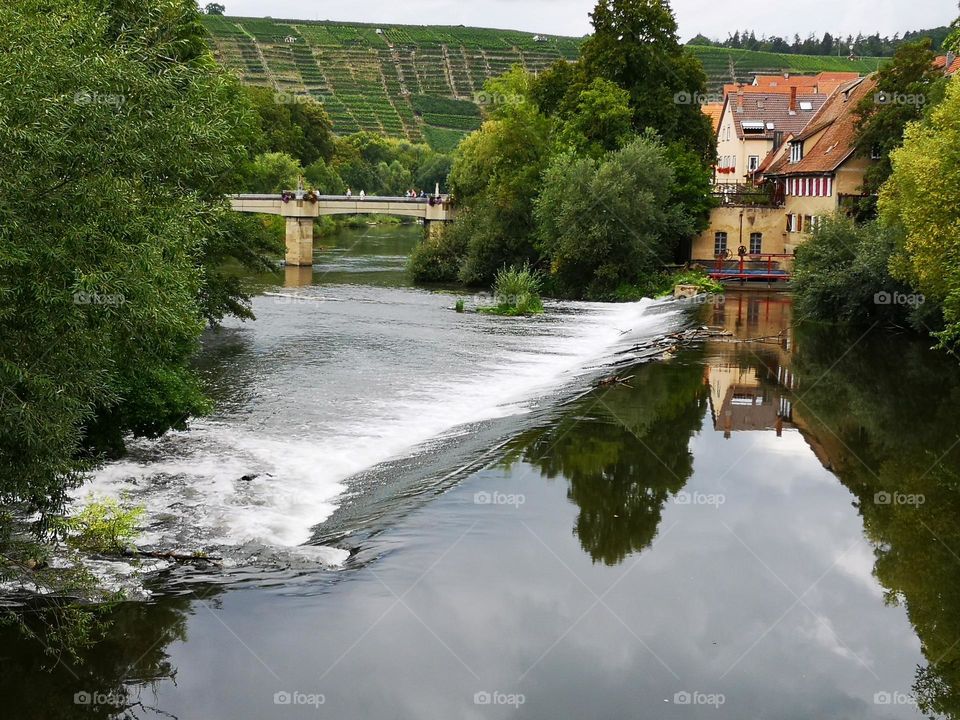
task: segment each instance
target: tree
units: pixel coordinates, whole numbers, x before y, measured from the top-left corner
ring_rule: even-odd
[[[576,99],[572,110],[565,114],[559,136],[559,141],[579,154],[586,154],[598,159],[606,152],[619,149],[632,134],[632,112],[629,105],[629,94],[610,81],[597,77]]]
[[[218,15],[222,16],[225,12],[225,6],[221,4],[217,3],[208,3],[205,7],[206,14],[211,15]]]
[[[537,259],[533,244],[533,202],[539,188],[541,174],[550,158],[552,121],[540,113],[535,103],[530,101],[532,77],[519,67],[487,84],[487,90],[492,96],[511,97],[516,101],[495,107],[481,129],[466,138],[457,149],[450,177],[451,188],[461,211],[452,233],[457,234],[474,228],[477,232],[468,238],[466,256],[460,275],[462,281],[472,284],[489,283],[503,265],[519,266]]]
[[[248,192],[257,193],[278,193],[285,190],[293,190],[297,189],[299,178],[305,173],[297,160],[286,153],[276,152],[259,154],[250,164],[247,171]]]
[[[581,64],[586,79],[604,78],[615,83],[630,94],[630,105],[633,111],[633,126],[637,133],[649,128],[655,129],[665,141],[682,140],[708,160],[715,154],[712,126],[696,99],[706,93],[706,76],[700,61],[679,43],[675,18],[666,0],[600,0],[591,16],[595,31],[582,45]]]
[[[30,502],[34,508],[55,509],[99,453],[98,438],[119,442],[125,432],[154,435],[184,423],[209,407],[190,364],[207,311],[218,313],[232,303],[204,273],[203,250],[218,242],[217,253],[235,253],[219,225],[229,212],[221,185],[243,161],[254,124],[236,79],[218,68],[204,46],[198,11],[192,0],[84,1],[25,0],[0,6],[0,74],[20,81],[0,86],[0,270],[0,499]]]
[[[622,286],[642,282],[660,270],[663,264],[672,260],[677,239],[692,232],[692,221],[672,200],[670,194],[674,173],[665,148],[651,132],[598,163],[591,159],[561,155],[552,162],[544,177],[544,187],[535,205],[541,252],[549,259],[551,279],[559,292],[573,298],[611,296]]]
[[[246,91],[257,114],[263,141],[256,150],[263,152],[282,152],[294,157],[304,166],[312,164],[318,159],[331,160],[335,148],[331,122],[322,105],[307,97],[274,92],[271,88],[247,86]]]
[[[960,340],[960,184],[960,80],[955,78],[949,83],[945,99],[922,120],[908,125],[902,147],[894,151],[891,158],[893,171],[880,193],[879,206],[882,221],[902,234],[899,252],[893,263],[894,275],[915,286],[929,299],[943,304],[947,327],[939,336],[944,346],[955,346]]]
[[[925,106],[936,102],[942,93],[937,84],[943,73],[933,67],[934,56],[928,38],[914,42],[905,44],[898,48],[892,60],[884,65],[877,74],[876,92],[862,99],[855,111],[856,116],[858,154],[867,157],[879,153],[880,159],[868,169],[864,182],[864,193],[876,193],[891,173],[890,153],[902,144],[904,131],[908,123],[921,118]]]

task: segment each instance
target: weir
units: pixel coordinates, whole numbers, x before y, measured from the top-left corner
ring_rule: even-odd
[[[432,222],[453,222],[455,214],[448,195],[435,195],[415,198],[405,197],[373,196],[364,197],[320,195],[300,191],[278,194],[238,194],[229,196],[232,209],[238,212],[278,215],[286,218],[286,264],[293,266],[308,266],[313,264],[313,219],[322,216],[349,215],[355,214],[388,215],[421,218],[426,225],[429,234]]]

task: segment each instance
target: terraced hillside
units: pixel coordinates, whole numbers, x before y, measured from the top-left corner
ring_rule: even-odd
[[[479,126],[481,115],[477,103],[485,81],[519,64],[531,71],[542,70],[560,59],[575,60],[581,39],[503,30],[437,26],[397,26],[213,16],[204,17],[218,61],[239,73],[246,83],[273,87],[280,97],[295,103],[297,96],[312,95],[325,105],[340,135],[365,130],[417,141],[425,140],[440,151],[450,149],[469,131]],[[706,47],[693,47],[703,61],[714,91],[734,77],[749,83],[754,72],[816,72],[822,70],[875,70],[878,60],[852,62],[844,58],[782,55]]]
[[[576,59],[579,41],[571,38],[536,38],[530,33],[457,27],[433,27],[350,25],[334,23],[206,16],[204,22],[210,31],[216,56],[224,65],[238,72],[246,83],[270,86],[293,99],[299,95],[311,95],[324,103],[339,134],[366,130],[419,141],[425,139],[440,150],[452,147],[467,132],[480,126],[480,111],[476,101],[486,79],[501,74],[517,63],[532,71],[544,69],[560,59]]]

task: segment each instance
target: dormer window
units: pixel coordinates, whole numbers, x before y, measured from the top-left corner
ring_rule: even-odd
[[[795,164],[800,162],[803,158],[803,142],[792,142],[791,145],[790,156],[790,160],[791,164]]]

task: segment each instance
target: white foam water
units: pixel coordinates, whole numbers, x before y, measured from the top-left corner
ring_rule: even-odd
[[[388,368],[397,379],[372,383],[352,355],[330,358],[329,347],[356,352],[357,333],[374,336],[389,331],[403,338],[405,322],[423,337],[424,292],[385,290],[394,305],[401,298],[410,305],[396,317],[357,318],[355,311],[342,309],[359,300],[356,287],[334,304],[316,303],[310,327],[323,327],[324,343],[300,340],[307,351],[299,358],[268,363],[257,383],[259,396],[211,418],[194,421],[188,431],[170,433],[156,441],[132,441],[128,458],[105,466],[77,497],[129,496],[131,501],[145,506],[149,524],[140,542],[205,547],[254,543],[293,548],[309,541],[312,529],[331,515],[349,492],[349,477],[383,462],[408,455],[425,442],[462,430],[464,425],[528,411],[547,395],[608,364],[616,351],[663,330],[672,322],[672,314],[650,313],[651,301],[614,305],[587,303],[548,304],[547,315],[530,319],[501,318],[440,314],[423,344],[436,344],[411,359],[398,352]],[[284,308],[256,307],[260,320],[244,328],[256,339],[259,332],[277,328]],[[346,551],[319,547],[309,555],[327,565],[345,560]],[[270,341],[260,354],[268,359],[279,355]],[[303,386],[303,395],[290,386],[293,378]],[[315,365],[323,369],[320,374],[302,369]],[[290,393],[289,404],[283,405],[282,393]],[[437,304],[435,295],[426,295],[432,307]],[[343,338],[329,340],[341,327]]]

